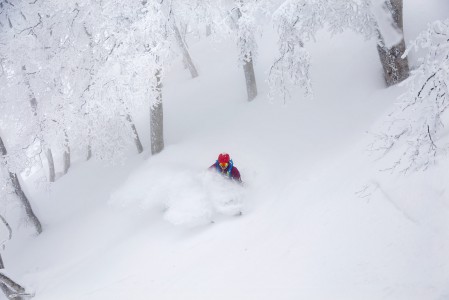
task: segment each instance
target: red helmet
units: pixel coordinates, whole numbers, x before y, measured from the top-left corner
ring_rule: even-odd
[[[225,153],[220,153],[222,154],[219,154],[218,158],[218,162],[221,163],[229,163],[230,159],[230,158],[229,154]]]

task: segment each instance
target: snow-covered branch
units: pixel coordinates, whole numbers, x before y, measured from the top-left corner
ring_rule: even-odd
[[[396,110],[390,114],[390,119],[381,137],[376,140],[373,149],[389,149],[398,148],[397,159],[393,167],[405,172],[412,170],[424,170],[436,162],[439,156],[447,153],[449,145],[448,141],[443,139],[447,117],[446,111],[449,105],[449,19],[437,21],[429,25],[428,29],[419,35],[417,39],[413,41],[405,55],[412,49],[425,49],[426,53],[420,66],[412,72],[411,76],[407,82],[407,91],[400,96],[398,105]]]
[[[319,0],[315,1],[303,0],[286,0],[273,14],[273,24],[279,35],[278,44],[278,53],[270,69],[268,81],[270,86],[270,95],[272,99],[279,98],[285,102],[289,97],[290,91],[296,87],[302,88],[306,96],[313,96],[312,86],[309,73],[311,58],[306,46],[309,42],[314,41],[318,31],[325,28],[333,34],[339,33],[348,29],[356,32],[367,38],[378,37],[378,24],[372,8],[373,3],[368,0],[352,0],[348,1],[330,0]]]

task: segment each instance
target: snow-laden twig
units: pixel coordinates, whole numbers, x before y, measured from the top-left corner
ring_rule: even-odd
[[[407,91],[399,97],[399,102],[396,110],[389,115],[386,129],[376,137],[372,147],[373,150],[382,150],[384,155],[394,148],[398,150],[397,158],[393,165],[385,170],[395,170],[399,168],[404,173],[415,170],[426,170],[438,160],[439,156],[447,153],[449,146],[444,144],[440,139],[444,126],[443,119],[449,105],[449,89],[448,85],[449,71],[449,19],[437,21],[429,25],[428,29],[419,35],[417,39],[411,43],[406,53],[409,53],[411,49],[424,49],[426,52],[421,65],[411,74],[411,78],[407,82]]]
[[[279,35],[278,44],[279,53],[275,59],[270,69],[268,79],[271,100],[280,97],[284,102],[289,98],[290,90],[299,86],[307,97],[313,97],[313,91],[310,76],[311,57],[305,46],[309,41],[314,41],[317,33],[320,29],[327,28],[332,34],[341,33],[346,29],[350,29],[368,38],[376,36],[377,24],[371,9],[371,0],[351,0],[347,1],[333,0],[320,0],[316,1],[298,0],[287,0],[274,12],[272,17],[274,26]]]

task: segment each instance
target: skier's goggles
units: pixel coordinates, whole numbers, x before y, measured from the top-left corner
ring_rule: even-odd
[[[227,163],[219,163],[220,167],[224,169],[225,168],[227,168],[229,164]]]

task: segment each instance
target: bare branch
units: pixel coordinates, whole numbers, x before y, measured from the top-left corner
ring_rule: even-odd
[[[11,240],[12,236],[12,230],[9,224],[6,220],[2,215],[0,215],[0,219],[4,224],[8,230],[9,234],[8,236],[8,240]],[[4,243],[3,241],[2,243]]]
[[[428,126],[427,124],[427,128],[428,136],[429,138],[431,143],[431,147],[434,149],[438,148],[437,147],[434,142],[431,135],[430,130],[429,124]]]
[[[39,19],[38,23],[32,26],[26,28],[18,32],[18,34],[20,34],[24,32],[25,31],[29,30],[29,34],[32,34],[35,28],[36,28],[40,25],[42,25],[42,18],[40,14],[41,13],[38,13]]]
[[[73,27],[73,25],[80,12],[81,11],[77,8],[76,8],[72,11],[75,12],[76,10],[76,13],[73,19],[72,18],[71,27]]]

